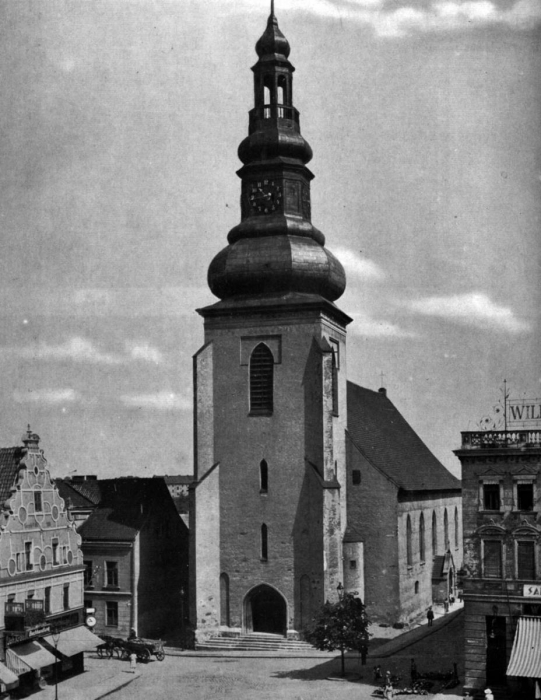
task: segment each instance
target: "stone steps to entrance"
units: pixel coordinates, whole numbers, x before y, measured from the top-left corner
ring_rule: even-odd
[[[253,633],[251,634],[236,636],[216,636],[204,641],[197,643],[195,648],[199,651],[237,651],[258,652],[262,651],[277,652],[289,652],[313,654],[318,652],[314,647],[303,641],[287,639],[280,635],[264,633]]]

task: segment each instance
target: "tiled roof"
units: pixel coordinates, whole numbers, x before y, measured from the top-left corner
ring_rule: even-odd
[[[78,508],[89,509],[94,507],[95,502],[82,494],[80,492],[69,480],[59,478],[54,480],[55,485],[59,491],[60,495],[65,502],[68,509]]]
[[[383,392],[376,392],[347,382],[348,431],[354,443],[372,464],[384,473],[401,489],[407,491],[426,491],[461,490],[461,482],[450,473],[432,453]]]
[[[70,484],[72,489],[76,491],[89,501],[95,505],[99,503],[101,495],[100,492],[100,485],[102,482],[95,479],[90,479],[82,481],[77,481],[73,480]]]
[[[99,481],[101,496],[99,504],[79,529],[79,533],[85,541],[96,540],[133,541],[144,523],[155,501],[159,499],[163,503],[163,499],[171,498],[167,488],[162,480],[150,478],[120,478]]]
[[[10,495],[13,486],[19,469],[19,464],[21,459],[25,453],[25,448],[21,447],[12,447],[8,448],[0,448],[0,508]]]

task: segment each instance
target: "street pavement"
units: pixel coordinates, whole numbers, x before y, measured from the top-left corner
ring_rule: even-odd
[[[410,685],[410,665],[413,658],[419,671],[450,671],[457,662],[460,678],[463,673],[463,614],[454,614],[440,620],[430,629],[425,625],[389,641],[389,630],[373,628],[374,638],[366,666],[362,666],[358,656],[350,653],[346,660],[347,680],[331,680],[340,670],[339,657],[292,658],[288,655],[258,658],[238,654],[220,655],[182,653],[167,656],[162,663],[154,659],[147,664],[138,664],[136,676],[127,673],[129,663],[118,659],[101,659],[89,654],[85,662],[87,670],[83,675],[59,684],[59,700],[97,700],[106,695],[113,700],[139,700],[181,698],[192,700],[222,700],[227,697],[236,700],[303,700],[369,700],[378,686],[373,677],[373,667],[379,664],[384,675],[387,670],[402,678],[396,685],[399,689]],[[429,700],[458,700],[462,695],[462,687],[442,691],[436,682]],[[54,686],[35,695],[38,700],[54,700]]]
[[[85,672],[60,682],[58,686],[58,700],[98,700],[129,684],[140,676],[140,670],[135,673],[129,673],[129,662],[121,662],[117,660],[100,659],[95,653],[85,655]],[[48,686],[31,696],[37,700],[55,700],[56,690],[54,684]]]

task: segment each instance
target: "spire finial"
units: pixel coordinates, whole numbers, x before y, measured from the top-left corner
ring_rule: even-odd
[[[274,0],[271,0],[271,8],[270,13],[271,17],[274,17]]]

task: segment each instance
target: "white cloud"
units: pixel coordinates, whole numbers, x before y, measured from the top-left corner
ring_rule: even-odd
[[[411,311],[423,315],[444,318],[457,322],[484,328],[519,333],[529,330],[529,325],[516,317],[512,309],[494,303],[486,294],[479,292],[468,293],[449,296],[431,297],[410,301],[403,304]]]
[[[78,337],[73,337],[62,344],[56,345],[50,345],[46,343],[40,343],[36,345],[17,349],[14,352],[24,358],[35,360],[71,360],[77,362],[84,362],[96,364],[121,364],[122,358],[116,355],[102,352],[90,341],[84,338]]]
[[[162,364],[164,360],[162,353],[157,349],[151,346],[147,342],[135,343],[127,343],[125,353],[112,353],[104,352],[89,340],[81,337],[75,336],[60,344],[48,344],[44,342],[24,347],[8,347],[0,348],[0,354],[16,356],[31,360],[58,361],[68,360],[74,362],[94,364],[118,365],[134,361]]]
[[[131,359],[154,363],[155,364],[162,364],[164,360],[163,354],[158,349],[151,346],[147,343],[144,343],[140,345],[132,344],[134,345],[127,345],[127,351]]]
[[[79,394],[72,389],[39,389],[41,390],[14,391],[13,396],[14,400],[18,403],[34,403],[53,404],[71,403],[79,400]]]
[[[363,312],[351,313],[355,321],[349,327],[349,332],[356,336],[373,337],[400,338],[413,337],[416,335],[401,328],[397,325],[384,320],[377,320]]]
[[[338,247],[333,247],[332,251],[344,266],[348,274],[359,279],[366,281],[372,280],[376,281],[385,279],[385,272],[375,262],[363,257],[356,252],[346,248]]]
[[[120,397],[121,402],[126,406],[134,408],[143,408],[159,410],[190,410],[192,407],[192,400],[173,392],[161,391],[161,392],[142,394],[128,394]]]
[[[297,11],[331,19],[347,20],[372,27],[375,34],[381,37],[403,37],[415,32],[432,32],[465,30],[490,24],[497,24],[518,29],[529,29],[541,21],[541,0],[517,0],[507,9],[499,9],[493,0],[433,0],[425,7],[416,7],[414,0],[404,0],[403,6],[389,9],[387,0],[281,0],[280,12]],[[231,0],[231,4],[238,10],[242,7],[249,10],[261,12],[260,0]]]

